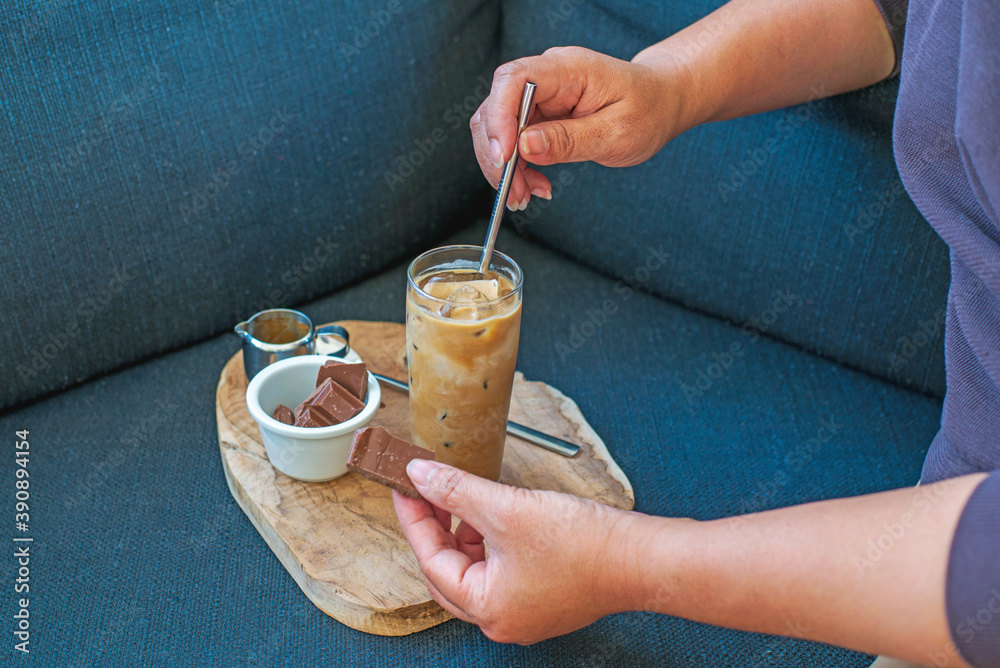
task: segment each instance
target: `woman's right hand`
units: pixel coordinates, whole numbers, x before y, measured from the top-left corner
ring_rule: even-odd
[[[537,84],[534,98],[535,108],[517,146],[521,160],[511,186],[507,207],[513,210],[525,208],[532,194],[546,198],[551,198],[551,184],[545,176],[524,164],[548,165],[567,162],[594,161],[602,165],[618,167],[636,165],[652,157],[665,143],[685,129],[680,124],[683,82],[689,78],[686,70],[679,62],[676,68],[653,67],[621,60],[579,47],[552,48],[540,56],[521,58],[496,69],[490,94],[470,120],[477,158],[483,172],[493,187],[497,187],[504,165],[514,152],[520,106],[525,84],[530,81]]]
[[[639,513],[621,511],[599,503],[556,492],[524,489],[492,482],[438,462],[416,459],[409,463],[406,472],[423,498],[415,501],[396,492],[392,494],[401,527],[414,552],[432,597],[454,616],[478,625],[494,641],[528,644],[576,630],[605,615],[632,609],[644,600],[643,575],[647,564],[642,547],[651,542],[661,522]],[[462,520],[452,532],[452,515]]]

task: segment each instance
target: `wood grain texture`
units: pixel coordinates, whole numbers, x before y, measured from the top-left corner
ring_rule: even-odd
[[[217,389],[216,409],[221,456],[229,490],[275,554],[312,602],[327,614],[355,629],[379,635],[406,635],[444,622],[451,616],[431,599],[411,550],[401,532],[388,489],[352,473],[329,482],[305,484],[276,471],[268,461],[257,426],[246,407],[242,354],[238,353],[224,366]],[[581,452],[572,460],[508,435],[501,481],[512,485],[570,493],[627,510],[635,505],[631,485],[571,399],[544,383],[526,381],[518,373],[511,404],[510,419],[581,445]],[[350,332],[352,346],[374,372],[405,380],[405,327],[399,323],[344,321],[338,323]],[[407,394],[383,385],[382,406],[373,421],[401,437],[409,438]]]

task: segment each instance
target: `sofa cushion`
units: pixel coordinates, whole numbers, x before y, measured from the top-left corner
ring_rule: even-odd
[[[543,168],[553,182],[553,201],[537,200],[513,219],[529,235],[605,273],[695,309],[711,313],[920,391],[944,395],[943,319],[949,278],[946,248],[906,196],[892,160],[891,128],[898,82],[892,80],[858,92],[738,120],[698,127],[674,140],[649,162],[629,169],[609,169],[587,163]],[[562,45],[579,45],[626,59],[700,18],[722,3],[718,0],[664,3],[655,1],[569,0],[552,6],[516,0],[505,4],[501,57],[506,61]],[[823,81],[802,94],[811,97],[823,92]],[[662,259],[649,259],[650,249],[658,249]]]
[[[0,431],[31,430],[31,490],[38,507],[31,524],[39,556],[32,564],[31,614],[38,622],[31,649],[42,666],[159,665],[171,662],[187,666],[323,665],[333,656],[370,666],[429,665],[744,666],[771,665],[867,667],[869,657],[819,644],[737,632],[651,614],[615,615],[573,634],[531,647],[495,645],[470,625],[456,621],[407,637],[385,638],[356,632],[327,617],[307,600],[232,499],[221,468],[213,399],[221,367],[239,349],[236,337],[228,334],[158,357],[1,416]],[[763,336],[753,340],[738,328],[640,292],[616,292],[615,282],[503,230],[497,246],[522,264],[526,277],[519,367],[529,379],[545,380],[574,399],[632,482],[639,511],[703,519],[908,485],[916,481],[925,448],[935,431],[941,403]],[[403,321],[405,268],[399,264],[389,272],[302,308],[318,322],[354,318]],[[482,235],[486,221],[478,221],[457,240],[470,243]]]
[[[485,186],[472,153],[467,120],[488,91],[489,75],[497,60],[498,3],[494,1],[440,0],[357,2],[218,0],[198,3],[8,3],[0,15],[0,34],[5,36],[5,63],[0,70],[1,110],[7,130],[0,139],[0,180],[3,184],[0,262],[7,278],[0,286],[0,311],[9,325],[0,332],[7,381],[0,385],[0,409],[153,354],[215,334],[262,308],[301,302],[360,280],[437,234],[456,227],[456,216]]]

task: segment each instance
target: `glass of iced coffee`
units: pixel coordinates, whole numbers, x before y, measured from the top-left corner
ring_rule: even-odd
[[[438,460],[494,481],[500,477],[519,338],[522,274],[520,267],[507,255],[494,251],[488,273],[478,274],[481,246],[448,246],[423,253],[410,264],[407,280],[406,331],[412,441],[436,452]]]

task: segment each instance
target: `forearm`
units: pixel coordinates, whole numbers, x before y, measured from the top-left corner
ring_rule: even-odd
[[[646,541],[638,548],[634,576],[639,582],[632,607],[745,630],[807,638],[872,653],[880,653],[922,663],[930,656],[950,655],[954,665],[963,665],[949,648],[950,641],[944,599],[947,562],[953,533],[968,497],[984,476],[976,474],[937,484],[860,497],[827,501],[705,523],[646,517]]]
[[[686,93],[682,102],[681,132],[704,122],[724,120],[786,106],[871,85],[889,76],[895,62],[893,44],[881,13],[872,0],[734,0],[703,19],[663,41],[640,52],[632,61],[649,66],[676,80],[678,68],[684,71]]]

